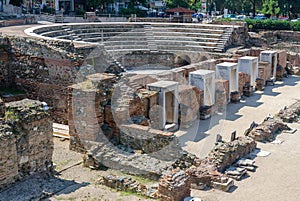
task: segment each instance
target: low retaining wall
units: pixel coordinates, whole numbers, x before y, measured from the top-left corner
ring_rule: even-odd
[[[36,16],[26,16],[25,18],[17,19],[6,20],[0,21],[0,27],[15,26],[20,25],[33,24],[37,24],[37,20]]]

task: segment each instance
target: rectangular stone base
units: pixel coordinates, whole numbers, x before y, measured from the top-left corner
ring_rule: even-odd
[[[216,182],[212,182],[212,186],[216,189],[221,190],[226,192],[230,190],[229,189],[233,186],[234,186],[234,180],[230,178],[228,178],[227,182],[223,183]]]

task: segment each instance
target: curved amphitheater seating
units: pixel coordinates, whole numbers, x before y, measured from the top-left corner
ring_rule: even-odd
[[[233,31],[233,27],[222,25],[194,24],[162,23],[88,23],[86,24],[68,24],[51,26],[39,27],[33,30],[34,33],[43,37],[47,37],[85,42],[90,43],[99,43],[103,44],[106,50],[116,55],[120,55],[136,51],[150,51],[154,52],[161,51],[174,52],[193,51],[202,52],[200,51],[222,52],[225,50],[227,43]]]

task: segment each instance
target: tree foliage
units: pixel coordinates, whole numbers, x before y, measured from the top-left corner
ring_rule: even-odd
[[[169,8],[173,8],[180,7],[189,8],[189,2],[191,1],[187,0],[167,0],[166,3],[167,3],[167,7]]]
[[[278,1],[276,0],[264,0],[263,3],[261,12],[264,14],[271,15],[271,16],[275,16],[275,15],[279,14],[280,10],[280,8],[278,4]]]

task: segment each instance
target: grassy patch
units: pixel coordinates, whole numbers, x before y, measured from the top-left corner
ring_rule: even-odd
[[[152,184],[156,182],[150,179],[146,178],[145,178],[141,176],[134,176],[128,175],[128,177],[130,177],[135,180],[144,185]]]

